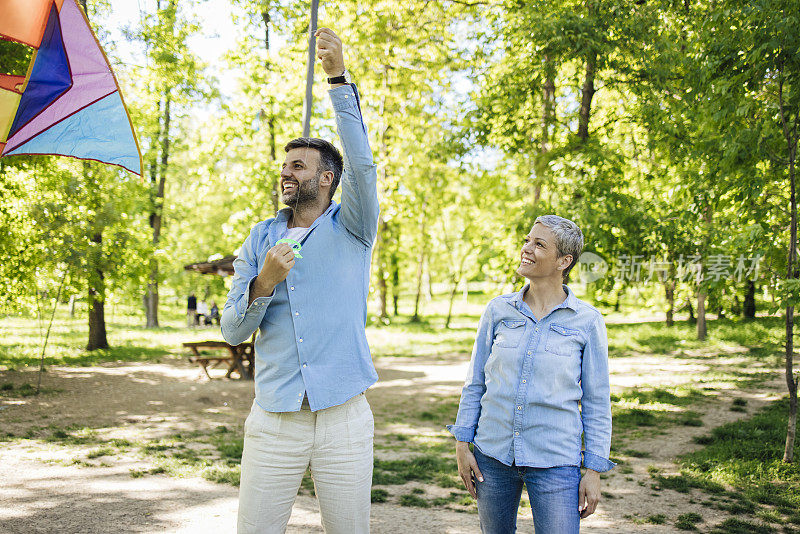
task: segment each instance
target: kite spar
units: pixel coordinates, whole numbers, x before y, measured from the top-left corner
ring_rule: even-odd
[[[62,155],[116,165],[141,175],[142,162],[138,143],[116,79],[108,61],[84,13],[74,0],[0,0],[0,38],[25,44],[35,49],[26,77],[0,73],[0,156],[43,154]]]
[[[318,0],[312,0],[311,5],[311,18],[309,28],[309,41],[306,90],[304,110],[303,129],[303,136],[307,138],[310,134],[310,123],[313,98],[312,90],[313,86],[315,61],[315,47],[316,39],[315,34],[317,27]]]

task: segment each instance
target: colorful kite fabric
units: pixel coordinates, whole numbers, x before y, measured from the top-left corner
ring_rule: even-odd
[[[74,0],[0,0],[0,38],[17,41],[36,48],[27,76],[0,75],[0,156],[27,154],[55,154],[99,161],[120,166],[141,175],[141,153],[120,90],[107,59],[93,33],[83,12]]]

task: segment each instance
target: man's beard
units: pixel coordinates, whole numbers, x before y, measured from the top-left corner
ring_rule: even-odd
[[[298,184],[298,186],[293,193],[283,193],[281,196],[281,201],[288,206],[295,208],[299,206],[313,203],[317,201],[319,194],[319,180],[320,176],[319,175],[314,178]]]

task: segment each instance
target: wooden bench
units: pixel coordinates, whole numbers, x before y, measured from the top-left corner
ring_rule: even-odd
[[[226,363],[228,367],[225,377],[229,379],[235,370],[239,375],[239,379],[252,379],[254,366],[253,355],[253,342],[243,343],[237,346],[233,346],[223,341],[203,341],[201,342],[184,342],[183,346],[191,349],[194,355],[189,358],[189,361],[199,364],[210,380],[212,378],[207,370],[210,364],[212,368],[222,363]],[[207,356],[200,353],[200,349],[220,349],[227,350],[229,354],[222,356]]]

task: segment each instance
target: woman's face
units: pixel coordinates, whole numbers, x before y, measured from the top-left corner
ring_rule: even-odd
[[[556,242],[556,237],[552,230],[538,222],[525,237],[520,256],[520,264],[517,270],[518,274],[528,279],[555,278],[560,280],[562,271],[571,261],[570,255],[559,257]]]

